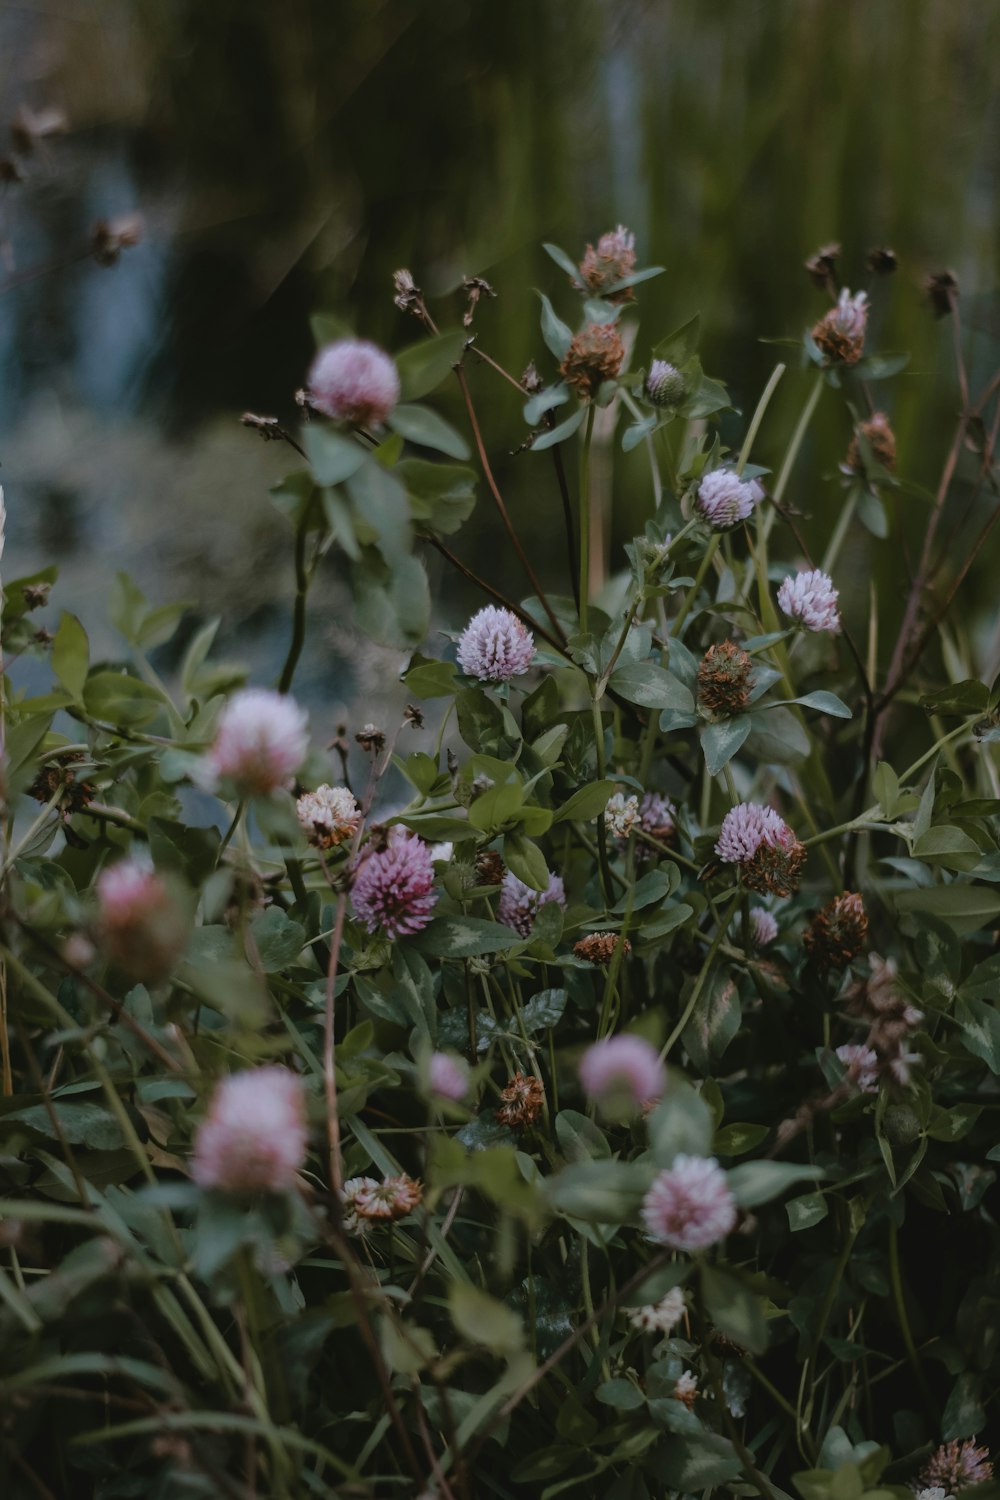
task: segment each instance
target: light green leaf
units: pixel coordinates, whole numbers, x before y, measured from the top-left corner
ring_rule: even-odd
[[[64,611],[52,644],[51,651],[52,669],[57,679],[77,703],[81,702],[89,665],[89,643],[86,631],[77,617]]]
[[[435,412],[426,407],[404,403],[395,407],[387,421],[392,429],[408,440],[443,453],[458,460],[465,461],[471,456],[468,445],[460,433]]]
[[[713,776],[718,775],[744,744],[753,726],[749,715],[742,715],[705,726],[701,735],[701,745],[708,773]]]
[[[767,1344],[767,1327],[759,1298],[736,1276],[722,1269],[706,1266],[701,1271],[702,1291],[707,1311],[713,1324],[725,1334],[754,1353],[762,1353]]]
[[[610,797],[615,791],[616,783],[612,780],[604,780],[591,783],[578,789],[554,815],[554,823],[570,820],[584,822],[590,822],[602,814]]]
[[[803,1165],[760,1160],[742,1164],[730,1170],[727,1175],[727,1184],[737,1203],[743,1207],[754,1207],[772,1200],[792,1184],[803,1181],[814,1181],[825,1176],[823,1169],[807,1164]]]
[[[455,1283],[449,1290],[449,1309],[457,1332],[469,1342],[485,1347],[501,1357],[509,1357],[524,1347],[525,1338],[522,1320],[513,1310],[470,1283]]]
[[[544,293],[539,293],[542,306],[541,311],[541,328],[543,337],[551,353],[561,362],[565,357],[572,341],[572,331],[556,314],[548,297]]]
[[[694,700],[690,690],[669,672],[652,662],[639,663],[624,663],[616,668],[610,679],[610,687],[629,702],[648,708],[670,709],[683,713],[693,712]]]
[[[463,329],[455,329],[418,341],[396,354],[395,361],[401,383],[403,400],[408,402],[418,400],[432,391],[450,375],[454,366],[460,361],[469,334]]]

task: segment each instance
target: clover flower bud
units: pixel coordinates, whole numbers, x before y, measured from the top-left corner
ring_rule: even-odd
[[[698,668],[698,703],[712,718],[724,718],[739,714],[748,702],[753,668],[752,658],[732,641],[725,641],[709,647]]]
[[[296,816],[311,843],[322,849],[330,849],[354,838],[361,823],[361,809],[350,791],[345,787],[333,787],[325,783],[315,790],[298,797],[296,804]]]
[[[616,229],[600,236],[596,248],[588,243],[583,259],[579,266],[580,281],[573,284],[578,288],[597,296],[606,296],[609,302],[622,303],[632,300],[633,294],[631,287],[606,292],[635,270],[636,260],[634,235],[620,224]]]
[[[344,339],[330,343],[319,351],[310,369],[307,384],[307,400],[314,409],[336,420],[358,426],[377,426],[384,423],[398,402],[401,394],[400,378],[394,360],[373,344],[364,340]]]
[[[246,1070],[226,1077],[216,1085],[207,1116],[198,1129],[191,1173],[200,1187],[232,1193],[279,1192],[291,1188],[305,1159],[307,1143],[304,1088],[301,1079],[286,1067],[275,1065]]]
[[[859,893],[845,892],[834,898],[815,915],[803,934],[803,945],[809,955],[832,967],[843,968],[863,951],[868,931],[868,919],[862,898]]]
[[[511,610],[488,605],[472,616],[458,642],[457,655],[459,664],[463,672],[482,681],[504,682],[529,671],[534,653],[534,640],[531,632]]]
[[[434,889],[434,871],[430,848],[420,837],[397,824],[389,830],[385,848],[366,850],[357,864],[351,894],[355,915],[370,934],[381,930],[389,940],[418,932],[428,925],[438,897]]]
[[[589,1047],[581,1059],[579,1073],[582,1086],[589,1099],[596,1101],[606,1116],[619,1120],[628,1119],[643,1111],[661,1097],[666,1087],[666,1073],[656,1048],[639,1036],[623,1033],[600,1041]]]
[[[308,752],[307,716],[289,696],[265,689],[249,688],[235,693],[222,710],[213,744],[206,758],[201,779],[206,786],[213,788],[222,780],[230,782],[239,795],[264,795],[289,784]]]
[[[619,934],[611,931],[589,933],[574,944],[573,951],[577,957],[597,967],[605,967],[609,965],[620,942],[624,943],[624,955],[631,953],[631,944],[627,938],[622,940]]]
[[[560,373],[583,400],[593,399],[603,382],[614,379],[620,372],[625,356],[625,349],[616,325],[609,323],[587,324],[573,339],[560,367]]]
[[[689,1411],[693,1411],[695,1401],[699,1393],[697,1378],[693,1372],[687,1370],[677,1380],[672,1397],[682,1403]]]
[[[680,405],[687,393],[687,386],[684,377],[676,366],[665,360],[653,360],[644,382],[644,393],[648,401],[655,406],[665,408]]]
[[[763,489],[755,479],[742,480],[735,471],[724,467],[711,470],[702,477],[696,492],[695,509],[714,531],[729,530],[748,519],[763,496]]]
[[[884,412],[876,411],[867,420],[860,423],[858,431],[866,440],[872,456],[877,463],[891,473],[895,470],[897,453],[895,436],[888,417]],[[849,473],[863,475],[865,471],[865,462],[856,432],[850,441],[844,467]]]
[[[852,295],[845,287],[840,293],[838,301],[812,328],[812,339],[825,356],[828,364],[838,363],[848,365],[856,364],[863,354],[868,313],[868,300],[865,291]]]
[[[730,810],[723,821],[715,851],[724,862],[738,864],[744,885],[763,894],[790,895],[797,889],[799,875],[805,859],[805,849],[785,822],[774,809],[751,803],[741,803]]]
[[[824,632],[834,635],[840,634],[841,624],[838,602],[839,594],[830,577],[820,569],[814,569],[786,577],[780,585],[777,596],[779,606],[788,617],[812,632]]]
[[[834,286],[833,279],[841,250],[841,244],[834,242],[820,247],[805,263],[805,268],[816,286],[822,289]]]
[[[649,1237],[658,1243],[680,1250],[697,1250],[709,1247],[725,1238],[735,1226],[737,1216],[736,1205],[727,1185],[725,1175],[714,1158],[695,1157],[681,1154],[676,1156],[672,1166],[658,1174],[644,1199],[641,1216]]]
[[[564,910],[566,905],[564,884],[560,876],[550,873],[548,885],[544,893],[534,890],[508,870],[503,879],[497,911],[497,917],[500,922],[516,931],[523,937],[529,937],[536,916],[541,906],[553,902]]]

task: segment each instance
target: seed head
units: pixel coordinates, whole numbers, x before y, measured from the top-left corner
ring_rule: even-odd
[[[709,647],[698,668],[698,700],[701,707],[714,718],[726,718],[741,712],[748,702],[753,666],[752,658],[732,641],[725,641]]]
[[[499,886],[502,882],[507,869],[498,850],[481,850],[476,856],[475,863],[475,872],[477,883],[484,886]]]
[[[423,1191],[421,1182],[403,1173],[385,1177],[380,1184],[369,1178],[352,1179],[344,1188],[345,1228],[348,1212],[354,1215],[359,1225],[395,1221],[411,1213],[421,1202]]]
[[[729,812],[723,821],[715,851],[724,862],[738,864],[744,885],[763,894],[786,895],[794,894],[805,857],[805,849],[785,822],[772,808],[750,803],[740,803]]]
[[[836,265],[841,252],[841,244],[834,242],[821,247],[805,262],[805,268],[813,281],[819,288],[833,288]]]
[[[859,430],[866,440],[873,458],[886,470],[893,472],[896,466],[896,440],[887,415],[878,410],[867,420],[860,424]],[[865,464],[857,433],[852,438],[847,451],[845,466],[850,473],[865,474]]]
[[[863,355],[868,312],[868,300],[865,291],[853,295],[845,287],[840,293],[838,303],[817,322],[812,330],[812,338],[824,355],[828,364],[855,365]]]
[[[843,968],[863,951],[868,931],[868,919],[862,898],[858,893],[847,892],[835,897],[815,915],[803,935],[803,944],[808,954],[831,968]]]
[[[610,964],[621,939],[619,934],[611,931],[603,931],[589,934],[576,942],[573,949],[574,954],[581,959],[592,964],[596,967],[605,967]],[[624,939],[624,954],[631,952],[631,945],[628,939]]]
[[[501,1092],[502,1107],[497,1111],[497,1120],[508,1127],[520,1129],[531,1125],[540,1114],[544,1100],[544,1088],[536,1076],[526,1076],[520,1072],[516,1072],[510,1082]]]
[[[585,326],[573,339],[560,368],[561,374],[583,400],[592,399],[604,381],[614,379],[619,374],[625,355],[624,346],[615,323],[592,323]]]
[[[924,289],[936,318],[947,316],[954,310],[959,294],[959,283],[955,273],[949,270],[945,270],[926,277]]]

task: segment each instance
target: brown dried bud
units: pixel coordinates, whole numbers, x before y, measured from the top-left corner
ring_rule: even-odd
[[[852,295],[845,287],[841,292],[837,303],[812,328],[812,338],[829,363],[851,365],[856,364],[863,355],[868,312],[867,293],[861,292]]]
[[[395,290],[394,303],[401,311],[420,317],[424,317],[425,309],[422,293],[415,283],[411,272],[402,267],[393,274],[393,282]]]
[[[521,386],[528,394],[534,394],[542,390],[544,383],[533,360],[531,360],[521,375]]]
[[[485,886],[499,886],[502,882],[506,871],[506,867],[500,854],[497,850],[486,849],[477,853],[475,860],[475,872],[478,883]]]
[[[144,236],[144,222],[139,214],[120,216],[111,220],[101,219],[95,224],[91,238],[91,251],[98,264],[106,267],[114,264],[123,250],[136,246]]]
[[[605,967],[610,964],[620,941],[620,935],[610,930],[589,934],[575,943],[573,951],[576,956],[596,966]],[[624,956],[631,952],[631,945],[627,937],[624,941]]]
[[[386,737],[384,731],[370,723],[355,734],[355,740],[364,749],[376,754],[383,749]]]
[[[888,275],[894,273],[898,266],[898,260],[894,251],[887,247],[878,247],[871,250],[867,258],[868,267],[874,273],[880,275]]]
[[[266,441],[282,440],[286,435],[277,417],[260,415],[249,412],[244,412],[240,419],[241,424],[257,432],[262,439]]]
[[[572,284],[577,288],[605,298],[612,303],[624,303],[633,300],[633,291],[631,287],[610,291],[606,290],[634,272],[636,263],[633,234],[620,224],[616,229],[600,236],[596,248],[588,243],[583,259],[579,266],[580,280]]]
[[[953,311],[959,294],[959,284],[955,273],[949,270],[946,270],[929,275],[924,282],[924,290],[930,302],[936,318],[947,316]]]
[[[582,399],[591,399],[605,380],[614,379],[620,371],[625,355],[624,346],[616,326],[612,323],[591,324],[586,325],[573,339],[559,371]]]
[[[497,1118],[501,1123],[513,1128],[524,1128],[531,1125],[538,1117],[544,1101],[544,1091],[540,1080],[534,1076],[527,1076],[517,1071],[508,1085],[501,1093],[502,1106],[497,1112]]]
[[[94,788],[91,783],[77,780],[71,763],[81,761],[82,755],[78,752],[73,752],[46,763],[28,788],[28,794],[45,805],[55,798],[54,807],[64,818],[85,808],[93,798]]]
[[[709,647],[698,668],[698,700],[701,707],[715,718],[725,718],[739,713],[747,704],[753,667],[752,658],[732,641],[727,640]]]
[[[740,865],[740,871],[743,882],[747,887],[761,894],[771,894],[779,896],[790,896],[797,890],[801,871],[806,859],[806,851],[801,842],[793,838],[788,844],[773,846],[762,842],[750,859],[743,861]]]
[[[420,729],[424,728],[424,715],[422,709],[415,705],[411,704],[407,704],[404,709],[403,716],[403,723],[413,728]]]
[[[0,184],[7,185],[19,184],[25,180],[25,174],[19,164],[11,157],[0,158]]]
[[[877,410],[870,418],[859,425],[859,430],[866,440],[874,458],[882,467],[891,472],[896,468],[896,440],[887,415]],[[852,473],[865,474],[865,464],[856,432],[850,442],[844,466]]]
[[[493,287],[483,277],[474,276],[463,278],[462,287],[468,297],[468,305],[463,317],[463,325],[468,328],[472,324],[478,301],[484,296],[495,299],[497,294]]]
[[[45,647],[50,646],[54,638],[53,634],[50,630],[43,626],[38,628],[35,632],[32,638],[34,643],[40,646]]]
[[[385,1177],[380,1184],[363,1180],[364,1186],[352,1195],[351,1206],[359,1219],[371,1222],[388,1222],[403,1218],[419,1206],[423,1195],[423,1184],[405,1173]]]
[[[815,915],[803,935],[803,945],[810,956],[831,967],[844,967],[863,951],[868,933],[868,918],[860,894],[847,892],[834,898]]]
[[[836,264],[841,252],[840,244],[834,242],[821,247],[808,259],[804,262],[805,268],[813,281],[820,288],[832,287]]]
[[[48,601],[52,585],[46,582],[24,585],[23,592],[23,598],[28,611],[45,606]]]

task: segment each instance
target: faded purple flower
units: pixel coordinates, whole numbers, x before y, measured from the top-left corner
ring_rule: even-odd
[[[508,870],[503,879],[497,913],[498,920],[525,937],[529,936],[536,915],[542,905],[554,902],[564,909],[566,905],[564,885],[561,876],[550,874],[547,889],[543,892],[535,891]]]
[[[99,904],[98,928],[102,945],[108,956],[135,981],[151,984],[165,978],[183,955],[189,936],[189,921],[163,879],[150,867],[135,860],[125,859],[105,868],[97,878],[96,887]]]
[[[940,1446],[931,1457],[920,1474],[920,1483],[925,1486],[942,1487],[951,1494],[955,1494],[969,1486],[989,1480],[993,1477],[993,1468],[987,1447],[977,1447],[974,1440],[960,1441],[956,1439]]]
[[[308,752],[307,715],[290,697],[268,689],[248,688],[235,693],[222,710],[213,744],[206,757],[204,783],[214,788],[220,779],[229,780],[240,795],[261,795],[288,785]]]
[[[699,483],[694,507],[715,531],[727,530],[748,519],[763,496],[763,489],[756,480],[743,481],[733,469],[717,468],[706,474]]]
[[[841,623],[838,605],[838,592],[829,576],[818,568],[787,576],[781,584],[777,596],[779,606],[787,616],[813,632],[825,632],[835,635],[840,633]]]
[[[490,605],[476,613],[468,623],[458,642],[457,657],[462,671],[483,681],[503,682],[528,672],[534,653],[534,641],[531,631],[509,610]]]
[[[663,360],[654,360],[645,378],[644,391],[646,397],[653,405],[663,408],[677,405],[683,400],[686,393],[686,383],[683,375],[673,364]]]
[[[469,1090],[469,1069],[465,1060],[450,1053],[436,1051],[430,1056],[427,1066],[427,1086],[429,1092],[447,1100],[458,1102],[465,1098]]]
[[[364,854],[357,865],[352,890],[352,901],[356,916],[370,934],[380,930],[390,939],[418,932],[427,926],[438,897],[433,887],[434,877],[433,863],[429,846],[413,833],[396,824],[389,831],[386,847],[380,850],[372,849]]]
[[[394,361],[373,343],[355,339],[343,339],[327,345],[319,351],[309,371],[307,386],[309,403],[318,411],[337,420],[363,426],[378,425],[384,422],[399,400],[401,391],[400,380]]]
[[[208,1115],[198,1128],[191,1174],[200,1187],[235,1193],[287,1190],[292,1187],[305,1158],[307,1142],[304,1089],[301,1079],[287,1068],[276,1065],[245,1070],[220,1080],[212,1097]]]
[[[667,1084],[665,1070],[656,1048],[638,1035],[624,1033],[601,1040],[589,1047],[582,1057],[579,1067],[580,1079],[587,1097],[598,1102],[606,1114],[618,1119],[631,1117],[661,1097]]]
[[[844,1066],[847,1079],[863,1092],[878,1093],[879,1069],[879,1059],[877,1053],[870,1047],[858,1044],[843,1044],[836,1049],[836,1056]]]
[[[310,842],[325,850],[354,838],[361,821],[361,808],[348,788],[324,783],[314,791],[301,795],[296,802],[297,817]]]
[[[763,948],[769,945],[776,939],[779,930],[777,920],[771,912],[761,907],[754,907],[750,913],[750,937],[754,947]]]
[[[693,1157],[681,1154],[675,1158],[672,1167],[659,1173],[646,1195],[642,1209],[642,1220],[651,1239],[679,1250],[698,1250],[713,1245],[727,1236],[736,1223],[736,1205],[727,1185],[725,1175],[714,1158]]]

